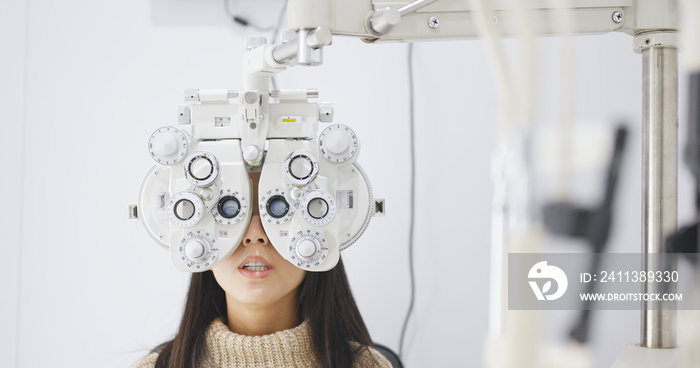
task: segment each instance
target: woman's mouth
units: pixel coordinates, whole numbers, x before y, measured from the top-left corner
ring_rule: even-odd
[[[242,268],[245,269],[253,271],[264,271],[269,269],[269,267],[259,262],[250,262],[245,264]]]
[[[262,257],[254,256],[246,258],[239,268],[239,272],[244,276],[248,278],[253,278],[257,279],[266,277],[272,272],[272,268]]]

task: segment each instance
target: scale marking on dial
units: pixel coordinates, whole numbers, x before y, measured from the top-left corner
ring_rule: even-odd
[[[284,190],[279,188],[267,191],[259,200],[258,206],[261,219],[273,224],[283,224],[292,219],[296,211],[296,207],[287,201]]]
[[[328,257],[329,248],[328,248],[326,238],[318,231],[316,231],[309,229],[297,231],[290,241],[289,252],[289,257],[292,263],[298,267],[304,269],[313,269],[319,267]],[[310,252],[309,248],[310,244],[313,244],[315,248],[313,252]],[[308,249],[299,249],[302,245]],[[305,253],[310,255],[304,256]]]
[[[324,129],[319,136],[319,149],[323,157],[329,161],[335,163],[343,163],[353,158],[357,151],[359,144],[358,138],[352,129],[345,125],[339,124],[333,124]]]
[[[173,165],[182,161],[188,152],[189,144],[187,137],[184,132],[174,127],[166,126],[158,129],[150,136],[148,144],[148,150],[151,157],[156,163],[163,165]]]
[[[208,232],[201,230],[188,232],[182,239],[178,248],[180,259],[187,268],[195,270],[206,270],[217,260],[219,251],[216,239]],[[202,256],[192,260],[187,254],[187,245],[191,242],[199,242],[204,247]]]
[[[337,209],[334,198],[328,192],[321,190],[315,190],[306,194],[299,204],[299,211],[303,219],[310,225],[320,227],[329,224],[335,217]]]
[[[188,228],[193,226],[199,222],[203,216],[205,211],[205,205],[203,200],[196,194],[189,192],[180,192],[171,196],[168,202],[167,209],[167,216],[170,222],[176,226],[184,228]]]

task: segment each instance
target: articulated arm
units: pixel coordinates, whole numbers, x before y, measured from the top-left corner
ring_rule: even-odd
[[[290,31],[296,32],[321,28],[329,29],[333,34],[359,37],[368,42],[383,41],[407,41],[478,38],[478,32],[474,19],[475,8],[471,0],[408,1],[366,0],[288,0],[288,26]],[[576,34],[604,33],[614,31],[620,31],[633,35],[649,32],[676,32],[679,13],[676,0],[665,1],[651,0],[571,0],[560,2],[573,12],[575,21],[569,28]],[[502,36],[518,35],[518,11],[525,10],[536,34],[545,35],[557,33],[555,17],[560,10],[553,5],[558,2],[547,0],[492,0],[491,7],[494,23]],[[675,39],[650,39],[651,43],[675,46]],[[518,9],[514,8],[514,1],[522,1],[522,6]],[[647,42],[645,37],[640,42]],[[646,45],[640,44],[638,49]]]

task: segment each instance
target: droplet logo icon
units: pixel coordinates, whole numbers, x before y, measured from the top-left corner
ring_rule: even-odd
[[[557,300],[565,293],[568,286],[568,280],[566,275],[559,267],[548,265],[546,260],[535,264],[530,270],[528,274],[529,283],[538,300]],[[552,281],[555,281],[557,285],[555,290],[552,294],[548,294],[552,289]],[[541,280],[539,281],[548,280],[542,285],[541,289],[536,280]]]

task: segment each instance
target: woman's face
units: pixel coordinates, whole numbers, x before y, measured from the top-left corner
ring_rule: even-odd
[[[217,281],[227,295],[227,300],[243,304],[255,304],[260,305],[276,303],[286,298],[296,298],[296,290],[305,277],[305,272],[284,259],[271,244],[262,226],[258,208],[257,190],[260,173],[251,173],[253,191],[252,206],[252,216],[250,224],[241,244],[230,257],[214,266],[212,270]]]

